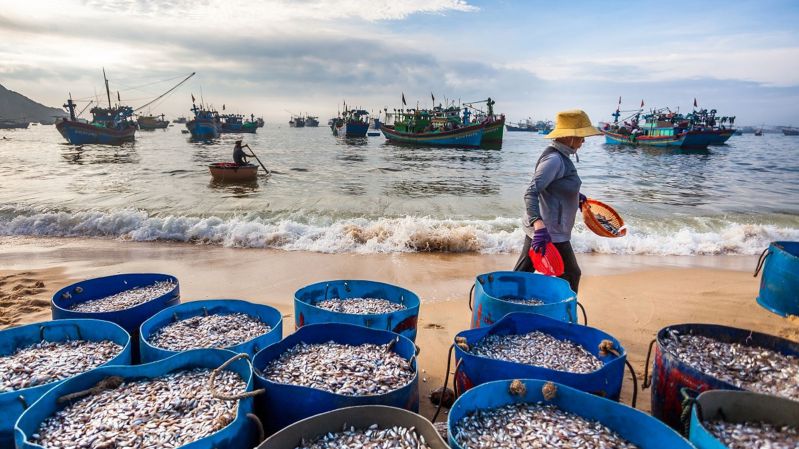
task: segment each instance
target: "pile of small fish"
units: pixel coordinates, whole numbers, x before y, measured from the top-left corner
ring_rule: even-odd
[[[477,342],[469,351],[473,354],[494,359],[509,361],[542,367],[559,371],[578,373],[591,373],[601,368],[603,363],[583,347],[571,341],[559,339],[539,331],[535,331],[525,334],[513,334],[505,335],[491,334],[487,335]]]
[[[13,391],[45,384],[67,378],[88,371],[109,361],[122,351],[123,347],[109,340],[97,341],[74,340],[59,342],[42,342],[23,348],[18,349],[14,354],[0,357],[0,392]]]
[[[107,390],[79,399],[44,420],[37,432],[31,436],[32,441],[49,449],[86,448],[176,448],[207,436],[225,427],[235,419],[239,402],[213,398],[208,385],[211,371],[204,368],[172,373],[153,379],[125,382],[115,389]],[[234,371],[222,371],[217,375],[215,387],[218,392],[225,394],[235,394],[245,390],[246,384]]]
[[[703,423],[710,433],[730,449],[794,449],[799,448],[799,428],[788,426],[778,426],[767,423],[759,422],[733,423],[717,420]]]
[[[93,313],[108,312],[122,310],[131,308],[164,295],[171,291],[176,287],[176,283],[169,281],[160,281],[148,286],[132,288],[107,297],[80,302],[75,304],[71,310],[78,312]]]
[[[412,381],[415,373],[410,363],[391,350],[391,345],[364,344],[355,346],[332,342],[313,344],[300,343],[284,353],[277,359],[269,363],[263,371],[265,377],[274,382],[304,386],[349,396],[364,396],[384,394],[399,389]]]
[[[698,335],[681,335],[671,329],[664,342],[665,350],[674,355],[681,361],[703,373],[746,390],[784,397],[795,400],[799,399],[799,357],[783,354],[757,346],[751,346],[738,343],[726,343],[709,337]]]
[[[296,449],[322,449],[345,448],[374,449],[430,449],[422,435],[418,434],[414,427],[409,428],[397,426],[381,430],[376,423],[366,429],[346,428],[340,432],[334,433],[328,433],[311,441],[303,440]]]
[[[315,304],[315,306],[324,309],[337,312],[351,314],[382,314],[394,312],[407,308],[401,304],[384,299],[378,298],[334,298],[321,301]]]
[[[594,216],[599,224],[607,231],[614,235],[614,236],[619,235],[620,231],[611,221],[611,220],[604,216],[600,214],[595,214]]]
[[[588,420],[579,416],[562,410],[552,405],[517,403],[493,409],[483,409],[460,419],[454,426],[455,439],[464,449],[491,448],[569,448],[592,449],[608,448],[619,449],[637,449],[637,446],[625,440],[612,430],[598,422]]]
[[[506,297],[501,298],[501,300],[508,302],[527,305],[542,305],[546,303],[542,300],[534,297],[528,298]]]
[[[205,316],[196,316],[174,322],[163,327],[152,334],[150,341],[152,345],[160,348],[175,351],[183,351],[198,348],[228,348],[248,341],[271,331],[271,327],[258,319],[243,313],[233,313],[231,314],[213,314]]]

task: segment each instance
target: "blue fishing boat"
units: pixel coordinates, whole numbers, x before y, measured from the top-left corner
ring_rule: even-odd
[[[685,139],[681,147],[692,149],[702,149],[712,145],[722,145],[737,131],[734,127],[735,116],[726,116],[716,117],[717,109],[700,109],[686,115],[672,112],[667,108],[653,112],[657,120],[672,123],[677,134],[685,134]]]
[[[243,115],[235,114],[225,114],[223,115],[219,115],[219,133],[255,133],[258,127],[258,123],[254,121],[244,121]]]
[[[339,137],[356,138],[366,137],[370,125],[369,114],[366,110],[353,109],[348,111],[346,110],[338,117],[334,119],[331,125],[331,129],[334,135]]]
[[[219,126],[220,126],[218,113],[213,110],[206,110],[204,106],[198,107],[193,103],[192,110],[195,118],[187,122],[186,126],[194,139],[208,139],[217,138],[219,135]]]
[[[615,122],[600,124],[599,131],[603,133],[606,138],[606,143],[616,145],[642,145],[660,147],[681,147],[686,137],[685,133],[677,133],[672,122],[660,120],[656,114],[648,114],[644,116],[644,123],[640,124],[642,109],[637,110],[619,123],[621,111],[617,109],[613,114]]]
[[[438,130],[418,133],[404,132],[396,130],[394,126],[382,125],[381,130],[386,138],[392,142],[422,145],[441,146],[476,147],[480,146],[486,124],[484,123],[477,124],[456,129],[439,131]]]

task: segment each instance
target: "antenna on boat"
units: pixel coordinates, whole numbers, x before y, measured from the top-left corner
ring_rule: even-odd
[[[111,103],[110,96],[109,83],[103,66],[103,73],[106,91],[107,92],[108,106],[110,110],[112,108]]]

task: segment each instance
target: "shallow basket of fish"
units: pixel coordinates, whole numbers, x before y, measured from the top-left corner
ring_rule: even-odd
[[[338,447],[357,448],[416,449],[445,449],[449,448],[428,419],[415,413],[400,408],[376,405],[368,405],[343,408],[306,418],[283,429],[264,441],[257,449],[316,449]]]
[[[534,378],[558,382],[577,389],[614,400],[619,400],[623,379],[626,357],[626,351],[614,337],[595,328],[567,323],[537,314],[515,312],[507,315],[492,326],[462,331],[455,338],[455,386],[459,394],[484,383],[498,380],[518,378]]]
[[[261,349],[280,340],[282,336],[282,315],[276,308],[266,305],[256,304],[241,300],[227,299],[193,301],[166,308],[143,323],[140,329],[140,353],[142,362],[146,363],[168,357],[180,352],[192,349],[207,348],[227,349],[239,353],[246,353],[252,357]]]
[[[799,402],[773,396],[743,391],[714,390],[700,394],[691,407],[689,439],[699,449],[794,449],[799,447]]]
[[[252,368],[245,355],[217,349],[201,349],[184,352],[149,364],[130,366],[106,366],[72,378],[51,389],[22,414],[15,428],[15,441],[18,449],[92,447],[114,447],[203,448],[249,449],[259,443],[261,425],[253,413],[253,387]]]
[[[583,220],[586,226],[594,233],[602,237],[612,238],[621,237],[626,235],[626,228],[622,217],[610,206],[600,201],[588,198],[584,203],[582,209]]]
[[[298,290],[295,294],[294,304],[295,312],[295,323],[297,329],[307,324],[330,323],[340,323],[353,324],[375,329],[392,331],[407,337],[413,341],[416,337],[420,300],[417,294],[401,287],[385,283],[363,280],[335,280],[312,284]]]
[[[474,304],[470,292],[470,308],[472,312],[471,328],[489,326],[509,313],[516,312],[524,312],[535,313],[570,323],[577,323],[577,298],[566,280],[534,273],[507,271],[501,271],[478,275],[473,286]]]
[[[799,401],[799,343],[774,336],[743,329],[711,324],[680,324],[666,327],[660,330],[649,349],[655,348],[651,379],[651,409],[654,416],[676,428],[681,427],[682,397],[680,391],[685,388],[701,392],[718,389],[727,390],[744,390],[774,395]],[[645,377],[645,387],[650,383]]]
[[[83,319],[75,320],[70,319],[45,322],[16,327],[0,331],[0,448],[14,447],[13,425],[21,413],[47,391],[67,379],[105,365],[127,365],[131,363],[131,343],[129,334],[118,325],[104,321]]]
[[[537,379],[517,379],[491,382],[478,386],[459,397],[451,408],[447,422],[450,447],[454,449],[500,448],[566,448],[597,449],[607,448],[622,449],[692,449],[691,444],[672,429],[648,415],[632,408],[564,385]]]
[[[417,412],[419,405],[418,376],[415,345],[411,340],[395,333],[348,324],[328,323],[307,325],[281,341],[261,350],[252,361],[256,371],[256,387],[266,389],[266,394],[256,400],[258,412],[270,433],[310,416],[340,408],[361,405],[382,405],[398,407]]]
[[[135,341],[138,337],[138,327],[147,319],[162,309],[180,303],[179,283],[176,277],[164,274],[142,273],[129,273],[90,279],[64,287],[53,295],[51,306],[53,319],[78,318],[89,318],[107,320],[115,323],[127,330]]]

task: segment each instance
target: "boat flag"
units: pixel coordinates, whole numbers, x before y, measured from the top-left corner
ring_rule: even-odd
[[[225,104],[223,104],[223,112],[225,109]]]
[[[119,91],[117,92],[118,102],[122,103],[121,102],[120,95]]]
[[[195,102],[195,98],[192,92],[191,97],[193,105]]]
[[[406,100],[404,95],[404,91],[402,94],[402,102],[404,106],[407,105]]]
[[[641,105],[640,107],[643,108],[644,106],[644,101],[642,98]]]
[[[431,93],[431,98],[434,106],[435,102],[435,98],[432,92]]]
[[[696,107],[697,107],[697,101],[695,97],[694,99],[693,106]]]
[[[622,99],[622,98],[620,95],[618,103],[620,106]]]

